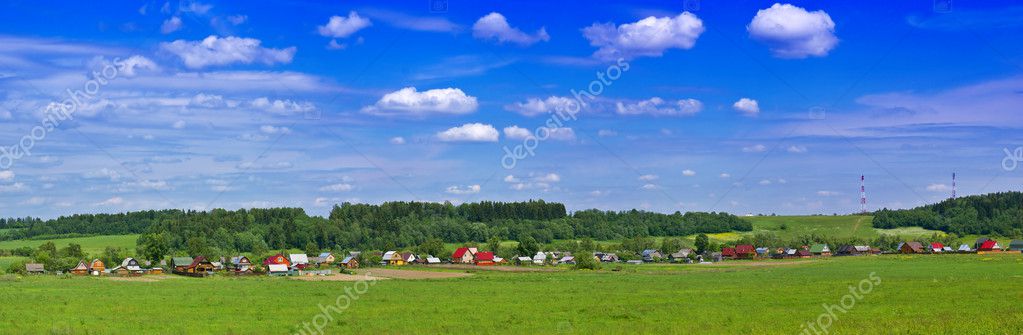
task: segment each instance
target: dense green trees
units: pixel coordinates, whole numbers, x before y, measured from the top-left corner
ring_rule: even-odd
[[[915,226],[963,235],[973,234],[1018,237],[1023,236],[1023,192],[1004,192],[951,199],[935,204],[904,210],[895,210],[883,209],[874,213],[873,225],[877,228],[893,228],[911,226]]]

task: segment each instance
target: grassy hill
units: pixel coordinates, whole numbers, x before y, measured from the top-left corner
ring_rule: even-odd
[[[76,243],[81,245],[84,252],[88,254],[95,255],[101,254],[107,246],[119,247],[125,249],[130,253],[134,253],[136,242],[138,235],[103,235],[97,236],[67,238],[49,239],[40,239],[0,241],[0,249],[14,249],[27,246],[28,247],[35,248],[47,242],[51,241],[59,248],[65,247],[70,243]]]

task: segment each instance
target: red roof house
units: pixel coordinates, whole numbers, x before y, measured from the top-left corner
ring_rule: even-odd
[[[976,250],[979,251],[993,251],[1002,249],[1000,247],[995,240],[991,240],[989,239],[985,241],[981,244],[981,246]]]
[[[938,253],[943,251],[944,247],[943,243],[933,242],[931,244],[931,251],[935,253]]]
[[[276,254],[276,255],[269,257],[263,261],[263,265],[267,265],[276,264],[285,265],[290,268],[291,264],[287,257],[281,254]]]
[[[469,264],[474,263],[475,253],[472,249],[465,247],[461,247],[463,248],[459,248],[453,253],[451,261],[454,263],[462,263]]]
[[[480,252],[475,255],[475,261],[476,265],[481,266],[489,266],[495,264],[494,259],[494,252]]]
[[[746,258],[751,259],[756,256],[756,251],[753,245],[737,245],[734,250],[736,258]]]
[[[735,248],[727,247],[723,248],[722,249],[721,253],[723,258],[735,258],[736,256],[736,252]]]

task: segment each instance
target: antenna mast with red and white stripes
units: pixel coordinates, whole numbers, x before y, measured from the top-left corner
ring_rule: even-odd
[[[866,205],[867,201],[865,190],[865,179],[864,175],[861,175],[861,197],[860,201],[861,207],[861,213],[867,213],[867,209]]]

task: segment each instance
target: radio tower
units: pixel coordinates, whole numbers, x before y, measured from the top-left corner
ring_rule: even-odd
[[[860,201],[861,207],[861,213],[867,213],[866,200],[867,202],[866,197],[864,179],[864,175],[861,175],[861,197]]]
[[[952,177],[952,199],[955,199],[956,197],[956,176],[955,172],[953,172]]]

